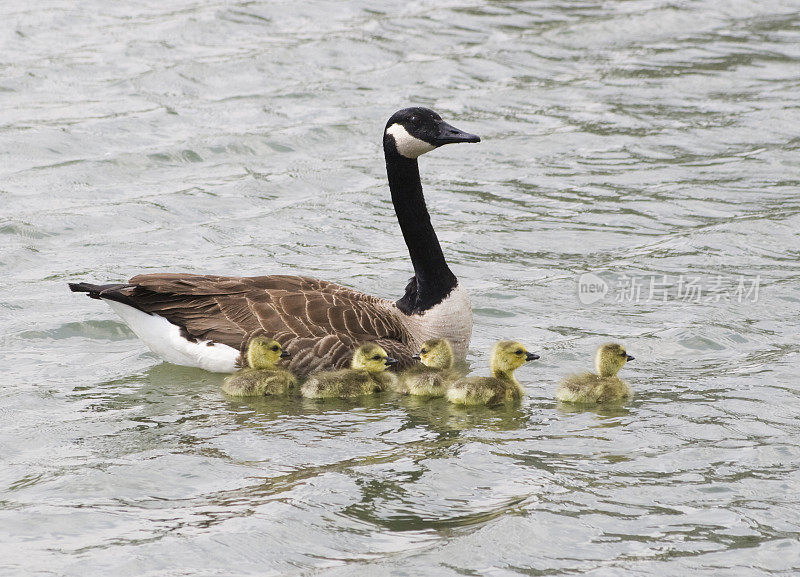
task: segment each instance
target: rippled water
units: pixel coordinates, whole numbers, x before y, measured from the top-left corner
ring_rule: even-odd
[[[316,2],[10,2],[0,3],[0,294],[3,378],[0,384],[0,564],[7,575],[557,575],[788,575],[800,571],[800,402],[797,385],[800,231],[800,10],[796,2],[761,1],[493,2],[332,3]],[[380,144],[383,123],[394,110],[414,103],[433,107],[456,126],[483,136],[482,144],[445,147],[420,160],[433,219],[452,267],[472,294],[476,317],[471,356],[474,370],[485,371],[488,346],[497,338],[520,338],[543,358],[518,372],[528,394],[521,406],[504,410],[470,410],[386,397],[361,406],[229,400],[219,392],[220,376],[160,363],[102,304],[67,292],[67,280],[122,280],[138,272],[162,270],[236,274],[305,273],[397,298],[411,271],[388,196]],[[626,406],[578,412],[554,403],[555,383],[563,373],[589,367],[596,345],[619,339],[637,359],[623,370],[637,394]],[[578,277],[594,273],[609,288],[601,302],[584,305],[578,297]]]

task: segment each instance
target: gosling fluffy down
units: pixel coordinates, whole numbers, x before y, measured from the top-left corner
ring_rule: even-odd
[[[413,356],[419,363],[409,368],[400,375],[396,389],[398,393],[421,396],[438,397],[444,396],[448,385],[463,375],[453,368],[454,360],[452,345],[445,339],[432,339],[423,343],[418,354]]]
[[[633,356],[628,355],[623,346],[617,343],[608,343],[598,348],[595,359],[596,374],[591,372],[569,375],[562,380],[556,394],[557,399],[564,402],[586,404],[594,404],[630,398],[632,394],[629,385],[616,376],[618,372],[628,361],[634,360]]]
[[[226,378],[222,387],[225,393],[232,396],[266,396],[286,394],[297,385],[297,380],[293,374],[286,370],[278,368],[275,364],[282,358],[286,358],[290,356],[276,340],[264,337],[253,337],[248,343],[245,358],[247,366]]]
[[[301,393],[304,397],[320,399],[336,398],[345,399],[351,399],[383,391],[395,385],[396,379],[394,374],[386,372],[389,367],[397,363],[396,359],[389,357],[386,351],[381,347],[373,343],[368,343],[357,348],[353,355],[350,369],[320,372],[312,375],[301,387]]]
[[[446,397],[449,402],[462,405],[493,405],[516,401],[522,398],[523,392],[522,387],[513,375],[514,371],[527,361],[536,360],[540,356],[528,352],[522,343],[514,341],[500,341],[492,349],[490,365],[492,377],[466,377],[458,380],[448,387]]]

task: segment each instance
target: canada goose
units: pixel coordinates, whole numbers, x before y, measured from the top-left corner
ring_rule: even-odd
[[[447,388],[446,399],[452,403],[466,405],[491,405],[518,400],[523,396],[523,389],[512,373],[527,361],[539,359],[539,355],[529,353],[521,343],[514,341],[500,341],[492,349],[490,361],[492,377],[467,377],[457,380]]]
[[[285,394],[296,386],[298,380],[288,371],[277,367],[276,363],[283,358],[287,358],[291,355],[282,349],[277,341],[264,337],[253,337],[248,343],[245,356],[246,366],[225,378],[222,389],[227,395],[244,397],[249,396],[268,396]]]
[[[306,382],[301,386],[301,393],[304,397],[321,399],[328,398],[339,398],[348,399],[384,391],[395,384],[396,378],[394,374],[386,372],[388,368],[396,364],[397,360],[388,356],[387,352],[379,345],[372,343],[360,346],[354,353],[352,357],[351,368],[332,371],[326,371],[312,374]]]
[[[412,357],[422,362],[403,371],[399,377],[396,391],[403,394],[434,397],[440,397],[444,396],[447,385],[463,375],[453,369],[454,358],[451,344],[445,339],[431,339],[423,343],[418,354]]]
[[[592,404],[624,399],[631,396],[630,387],[616,375],[626,362],[634,360],[633,356],[628,355],[623,346],[616,343],[608,343],[598,348],[595,358],[595,366],[597,373],[588,372],[570,375],[563,379],[557,390],[556,397],[560,401],[573,403]]]
[[[357,342],[375,341],[400,360],[401,367],[410,366],[412,355],[425,340],[439,335],[452,341],[457,358],[465,358],[473,323],[469,296],[448,267],[427,210],[421,184],[417,157],[447,143],[480,142],[480,137],[462,131],[444,122],[438,114],[426,108],[406,108],[394,113],[387,123],[382,137],[391,198],[415,270],[402,298],[395,302],[367,295],[342,285],[301,276],[282,275],[243,277],[160,273],[139,275],[122,284],[69,283],[70,289],[107,302],[149,348],[167,362],[219,372],[234,372],[241,344],[258,329],[274,336],[292,356],[288,367],[301,378],[316,370],[345,367]]]

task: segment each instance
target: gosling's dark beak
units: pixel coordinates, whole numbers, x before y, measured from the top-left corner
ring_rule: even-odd
[[[420,354],[416,354],[411,356],[412,359],[419,361],[421,360],[421,358]]]
[[[636,358],[630,355],[627,355],[626,359],[627,361],[631,361],[635,359]]]
[[[385,364],[388,366],[392,366],[397,364],[399,361],[396,359],[391,357],[387,357],[385,360]]]
[[[432,144],[439,146],[451,143],[459,143],[463,142],[470,143],[475,143],[480,142],[480,137],[463,131],[454,127],[443,121],[439,123],[439,131]]]
[[[540,357],[539,355],[532,353],[528,352],[527,354],[526,352],[526,361],[530,361],[539,359]]]
[[[280,355],[280,358],[286,358],[291,357],[291,353],[290,353],[287,351],[283,350]]]

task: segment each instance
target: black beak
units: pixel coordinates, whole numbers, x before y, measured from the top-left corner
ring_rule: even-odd
[[[411,356],[412,359],[419,361],[421,360],[421,358],[420,354],[416,354]]]
[[[392,366],[397,364],[399,362],[398,360],[391,357],[387,357],[385,360],[385,364],[388,366]]]
[[[526,352],[526,361],[530,361],[539,359],[540,357],[539,355],[532,353],[528,352],[527,354]]]
[[[635,359],[636,358],[630,355],[627,355],[626,359],[627,361],[631,361]]]
[[[467,133],[450,125],[443,121],[439,123],[439,132],[434,139],[433,145],[439,146],[452,143],[462,143],[460,142],[475,143],[480,142],[480,138],[479,136]]]
[[[281,358],[286,358],[291,357],[291,353],[288,353],[290,352],[284,350],[284,351],[281,352],[280,357]]]

